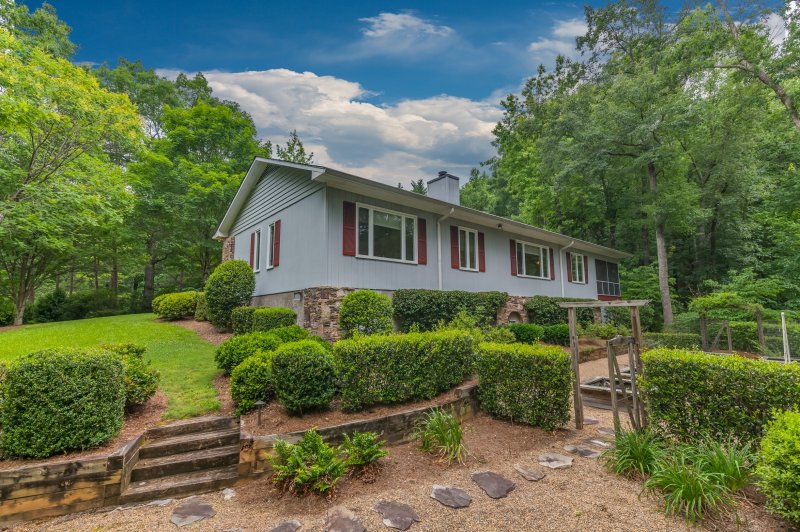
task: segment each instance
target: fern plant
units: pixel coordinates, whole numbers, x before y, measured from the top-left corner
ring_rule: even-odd
[[[386,442],[378,438],[378,434],[374,432],[354,432],[352,438],[345,433],[344,440],[340,447],[340,451],[346,458],[346,463],[349,468],[364,468],[376,464],[380,458],[387,456],[388,452],[383,448]]]
[[[463,442],[463,432],[460,422],[455,416],[440,409],[436,409],[427,413],[416,429],[414,435],[419,442],[421,450],[438,454],[448,465],[455,461],[463,464],[468,454],[468,452]]]
[[[345,460],[339,457],[338,450],[325,443],[314,428],[306,432],[297,444],[291,444],[283,440],[277,440],[273,446],[274,454],[268,457],[274,472],[273,481],[277,484],[281,485],[291,493],[302,495],[312,491],[322,494],[332,492],[335,488],[336,484],[347,471],[347,465]]]

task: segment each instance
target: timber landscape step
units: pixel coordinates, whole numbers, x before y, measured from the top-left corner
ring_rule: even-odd
[[[240,433],[238,426],[236,428],[210,432],[191,433],[155,440],[147,443],[139,449],[140,460],[196,451],[233,445],[239,443]]]
[[[119,498],[119,504],[125,504],[185,495],[196,494],[212,491],[233,485],[238,480],[238,464],[221,467],[172,475],[146,480],[131,483]]]
[[[194,472],[238,464],[239,460],[240,447],[237,440],[236,445],[206,449],[139,460],[131,472],[131,483],[151,479],[186,473]]]
[[[238,419],[225,416],[206,416],[208,417],[195,418],[178,421],[165,425],[148,429],[146,433],[146,439],[150,441],[175,437],[188,434],[238,429],[239,425]]]

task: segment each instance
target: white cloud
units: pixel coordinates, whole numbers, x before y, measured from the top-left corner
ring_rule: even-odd
[[[543,38],[540,39],[529,44],[528,49],[531,52],[554,52],[561,55],[570,56],[576,52],[575,43],[562,40]]]
[[[584,20],[576,18],[565,20],[556,20],[552,28],[550,37],[541,37],[529,44],[527,50],[532,53],[534,57],[541,61],[549,60],[551,55],[563,55],[567,57],[573,57],[577,54],[577,50],[575,40],[578,36],[584,35],[588,28]]]
[[[445,37],[454,33],[453,29],[447,26],[437,26],[414,15],[407,13],[388,13],[384,12],[374,17],[369,17],[358,19],[362,22],[368,23],[368,27],[362,29],[363,34],[367,37],[372,38],[384,38],[401,33],[409,33]]]
[[[471,168],[492,155],[491,132],[503,111],[493,103],[444,95],[383,105],[367,101],[375,95],[357,83],[330,76],[320,76],[311,72],[295,72],[284,68],[263,71],[233,72],[212,71],[203,73],[217,97],[237,101],[253,118],[261,136],[280,142],[284,141],[289,131],[297,129],[307,149],[315,152],[315,162],[391,184],[420,177],[433,178],[438,170],[445,169],[466,178]],[[159,71],[162,76],[175,77],[178,71]]]
[[[575,18],[563,21],[557,21],[552,32],[554,36],[562,38],[575,38],[584,35],[588,29],[588,25],[584,20]]]

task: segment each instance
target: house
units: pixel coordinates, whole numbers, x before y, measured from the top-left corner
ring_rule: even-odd
[[[245,176],[214,237],[224,241],[223,260],[238,259],[249,261],[257,277],[252,303],[256,305],[292,307],[298,314],[298,323],[328,338],[337,338],[338,303],[350,289],[369,288],[389,293],[400,288],[509,292],[510,298],[497,317],[501,321],[526,321],[523,305],[526,297],[542,295],[600,299],[618,299],[620,295],[618,260],[629,256],[623,252],[459,205],[459,178],[443,171],[428,183],[428,195],[422,195],[329,168],[256,157]]]

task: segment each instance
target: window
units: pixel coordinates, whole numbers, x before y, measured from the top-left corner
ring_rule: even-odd
[[[270,269],[274,267],[275,257],[275,246],[276,230],[276,226],[275,222],[268,225],[268,254],[267,269]]]
[[[361,257],[375,258],[407,262],[416,262],[416,247],[417,230],[416,217],[406,215],[391,211],[359,205],[357,220],[357,254]]]
[[[516,245],[517,275],[521,276],[550,279],[549,262],[549,252],[548,248],[518,241]]]
[[[583,255],[572,253],[574,254],[570,254],[571,282],[576,283],[585,283],[586,276],[585,275],[585,264]]]
[[[260,261],[261,239],[261,230],[257,229],[254,233],[253,241],[252,262],[251,266],[252,266],[254,272],[260,272]]]
[[[478,271],[478,233],[474,230],[463,228],[459,228],[459,268],[465,270],[474,271]]]
[[[617,296],[621,295],[618,267],[616,263],[595,259],[596,268],[597,288],[598,295]]]

